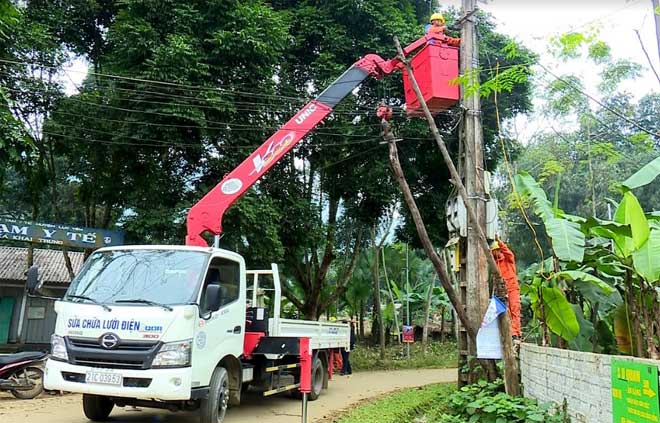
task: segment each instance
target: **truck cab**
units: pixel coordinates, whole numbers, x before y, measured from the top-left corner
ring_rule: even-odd
[[[274,284],[271,308],[249,307],[246,299],[248,274],[250,278],[252,293],[249,303],[259,302],[259,278],[270,271],[248,271],[241,255],[223,249],[185,246],[136,246],[99,249],[90,256],[62,299],[56,302],[57,321],[43,383],[47,389],[82,393],[84,414],[92,420],[105,420],[115,406],[131,405],[179,410],[200,410],[200,422],[221,422],[228,406],[240,404],[241,389],[251,383],[266,386],[265,391],[275,393],[299,388],[301,375],[311,371],[316,392],[309,393],[312,400],[327,383],[330,362],[340,348],[348,348],[349,331],[346,325],[279,319],[280,288],[276,265],[270,272]],[[283,371],[294,380],[287,385],[278,384]],[[307,360],[311,367],[304,369],[301,363]],[[302,351],[304,343],[310,351]]]

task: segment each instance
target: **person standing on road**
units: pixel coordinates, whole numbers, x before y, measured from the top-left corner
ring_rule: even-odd
[[[350,363],[350,359],[349,356],[350,352],[345,349],[341,350],[343,364],[342,369],[340,375],[348,375],[352,374],[352,367]],[[356,334],[355,333],[355,320],[351,320],[350,323],[350,342],[349,340],[350,351],[352,351],[355,347]]]

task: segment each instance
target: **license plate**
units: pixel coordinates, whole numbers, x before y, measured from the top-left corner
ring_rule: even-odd
[[[115,385],[122,385],[122,375],[114,373],[98,372],[87,372],[85,379],[86,383],[100,384]]]

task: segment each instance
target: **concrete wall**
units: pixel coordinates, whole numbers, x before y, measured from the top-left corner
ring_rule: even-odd
[[[574,423],[605,423],[613,421],[612,410],[611,383],[611,359],[623,359],[636,362],[660,365],[659,361],[640,359],[629,357],[605,355],[543,347],[530,344],[522,344],[520,352],[520,366],[522,383],[525,396],[544,402],[552,401],[561,406],[566,398],[568,409]]]

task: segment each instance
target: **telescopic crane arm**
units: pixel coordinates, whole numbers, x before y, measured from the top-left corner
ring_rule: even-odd
[[[267,172],[302,139],[330,114],[336,106],[369,76],[379,79],[403,67],[402,63],[397,58],[386,60],[375,54],[368,54],[356,62],[313,100],[300,109],[297,113],[238,166],[191,208],[187,217],[187,228],[186,245],[207,247],[208,243],[202,236],[206,231],[213,235],[220,235],[222,231],[222,219],[226,210],[238,199],[263,175]],[[404,54],[409,55],[432,40],[445,43],[445,35],[428,34],[404,48]]]

